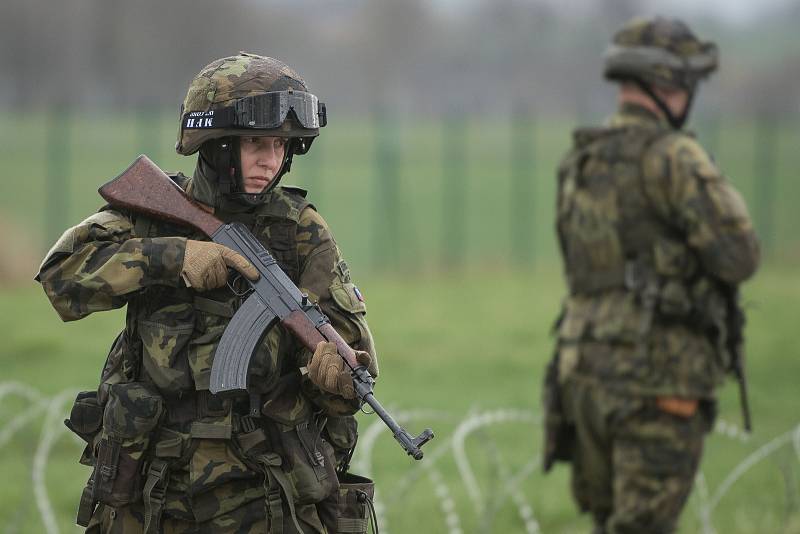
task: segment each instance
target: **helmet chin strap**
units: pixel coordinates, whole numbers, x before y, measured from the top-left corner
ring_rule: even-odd
[[[658,96],[651,85],[640,79],[634,79],[637,86],[649,96],[655,103],[666,117],[669,123],[674,129],[679,130],[684,126],[688,117],[694,98],[695,92],[695,88],[687,89],[688,96],[686,104],[682,112],[678,115],[674,114],[661,97]]]

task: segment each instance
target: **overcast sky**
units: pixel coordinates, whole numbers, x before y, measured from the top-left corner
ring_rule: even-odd
[[[800,0],[639,0],[644,7],[643,15],[660,14],[667,16],[685,16],[694,14],[703,15],[716,15],[724,18],[728,22],[740,24],[746,24],[748,20],[755,16],[769,12],[777,7],[800,2]],[[582,12],[581,7],[595,4],[595,0],[520,0],[535,3],[543,3],[551,5],[561,11],[578,15]],[[463,8],[465,4],[471,4],[475,0],[434,0],[444,8],[455,9]]]
[[[791,4],[797,0],[651,0],[649,3],[655,12],[661,9],[668,10],[672,9],[689,12],[697,12],[705,14],[717,14],[732,22],[739,23],[746,23],[748,19],[763,13],[768,12],[780,6]]]

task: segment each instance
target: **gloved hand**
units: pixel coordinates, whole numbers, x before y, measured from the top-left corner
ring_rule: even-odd
[[[317,346],[308,367],[308,375],[310,380],[321,389],[327,392],[339,395],[346,399],[353,399],[356,395],[350,369],[338,353],[335,343],[329,342],[320,342]],[[356,359],[359,364],[369,367],[372,359],[369,353],[364,351],[355,351]]]
[[[183,266],[181,275],[188,286],[198,291],[205,291],[223,286],[226,282],[228,275],[227,268],[231,267],[252,281],[258,279],[259,274],[253,265],[242,256],[234,251],[222,245],[212,242],[192,240],[187,240]]]

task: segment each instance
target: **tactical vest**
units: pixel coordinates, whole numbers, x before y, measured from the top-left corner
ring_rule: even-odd
[[[650,131],[639,128],[620,128],[616,129],[583,129],[575,132],[575,148],[559,171],[557,227],[570,294],[590,294],[616,288],[624,288],[634,282],[631,278],[653,268],[653,243],[661,236],[668,236],[671,232],[655,214],[646,193],[641,172],[641,160],[646,149],[663,134],[663,130]]]
[[[724,318],[724,304],[713,283],[703,275],[697,259],[686,243],[684,238],[656,206],[651,191],[666,184],[647,183],[643,175],[642,160],[648,148],[672,130],[655,128],[621,127],[577,130],[574,135],[575,145],[560,167],[558,182],[557,229],[571,300],[560,332],[562,339],[576,341],[587,338],[604,341],[639,342],[648,332],[653,320],[678,321],[695,324],[700,329],[719,324]],[[595,296],[606,295],[602,309],[592,309]]]

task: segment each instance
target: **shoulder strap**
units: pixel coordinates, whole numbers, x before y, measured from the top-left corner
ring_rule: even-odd
[[[645,141],[642,149],[639,170],[639,185],[641,194],[648,206],[654,214],[654,217],[667,228],[674,228],[668,219],[664,217],[658,208],[645,183],[644,160],[647,153],[658,141],[670,134],[676,133],[674,130],[660,129],[652,133]]]

